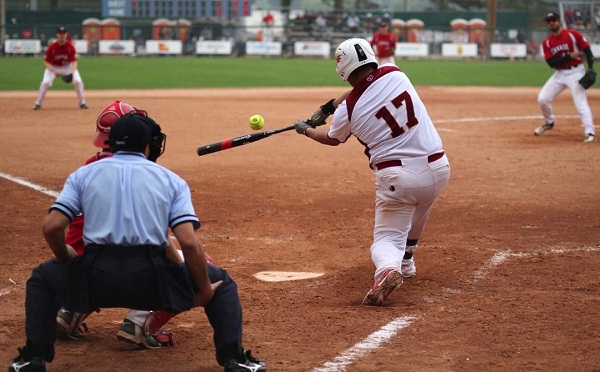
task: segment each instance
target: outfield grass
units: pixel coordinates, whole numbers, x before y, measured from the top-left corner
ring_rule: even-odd
[[[177,88],[244,87],[348,86],[336,74],[334,60],[291,58],[293,59],[249,57],[240,58],[230,57],[88,57],[84,56],[79,59],[79,69],[87,89],[154,89]],[[469,61],[447,60],[407,60],[397,59],[398,66],[403,69],[417,86],[524,86],[541,87],[553,71],[542,61]],[[42,57],[0,57],[0,90],[37,90],[44,70]],[[72,89],[71,86],[56,80],[52,89]]]

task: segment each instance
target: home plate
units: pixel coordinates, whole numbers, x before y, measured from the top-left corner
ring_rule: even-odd
[[[270,282],[276,282],[287,281],[308,279],[315,278],[322,276],[325,273],[307,272],[294,272],[272,271],[263,271],[255,274],[254,277],[260,280]]]

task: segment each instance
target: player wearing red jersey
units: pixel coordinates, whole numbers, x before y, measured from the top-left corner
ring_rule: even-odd
[[[594,57],[590,48],[590,43],[579,31],[570,29],[563,29],[560,16],[552,11],[545,18],[550,34],[542,43],[545,60],[555,71],[542,88],[538,96],[538,100],[545,123],[535,130],[534,134],[538,136],[554,127],[554,115],[551,102],[566,88],[570,90],[576,108],[579,114],[584,131],[584,142],[595,142],[595,131],[592,114],[587,98],[586,89],[578,82],[585,74],[583,59],[584,54],[589,70],[593,70]]]
[[[396,43],[396,38],[395,34],[389,32],[389,24],[383,20],[379,25],[379,31],[374,34],[372,38],[370,43],[373,48],[375,52],[376,59],[379,66],[383,64],[388,63],[395,64],[395,60],[394,58]]]
[[[43,79],[40,85],[37,99],[33,106],[33,110],[37,110],[41,109],[43,101],[47,92],[52,85],[55,78],[59,75],[66,83],[73,83],[78,100],[80,109],[88,109],[84,94],[84,85],[77,67],[77,61],[76,50],[73,44],[67,40],[67,31],[65,27],[58,27],[56,32],[57,40],[48,46],[44,62],[45,68]]]

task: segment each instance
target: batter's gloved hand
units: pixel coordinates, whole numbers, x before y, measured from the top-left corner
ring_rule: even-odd
[[[301,134],[306,135],[306,130],[309,128],[315,128],[316,126],[312,124],[311,120],[301,120],[297,119],[294,123],[295,129],[298,134]]]
[[[593,69],[589,69],[585,74],[579,81],[579,85],[580,83],[586,90],[590,87],[595,83],[596,79],[596,73]]]
[[[325,124],[328,117],[336,111],[333,105],[334,99],[332,99],[323,105],[311,116],[311,120],[314,126],[319,126]]]
[[[73,80],[73,74],[68,74],[70,75],[65,75],[61,76],[61,79],[66,83],[71,83]]]

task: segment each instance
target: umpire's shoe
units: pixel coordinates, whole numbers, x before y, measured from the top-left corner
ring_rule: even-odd
[[[249,350],[244,353],[245,361],[241,361],[237,359],[232,359],[226,362],[224,366],[224,372],[267,372],[266,366],[264,362],[257,359],[252,356],[250,350]]]
[[[47,361],[51,362],[54,358],[54,349],[53,345],[46,345],[32,346],[28,341],[26,346],[22,348],[18,348],[19,355],[13,359],[13,362],[9,365],[8,372],[45,372],[46,369],[45,365]]]

